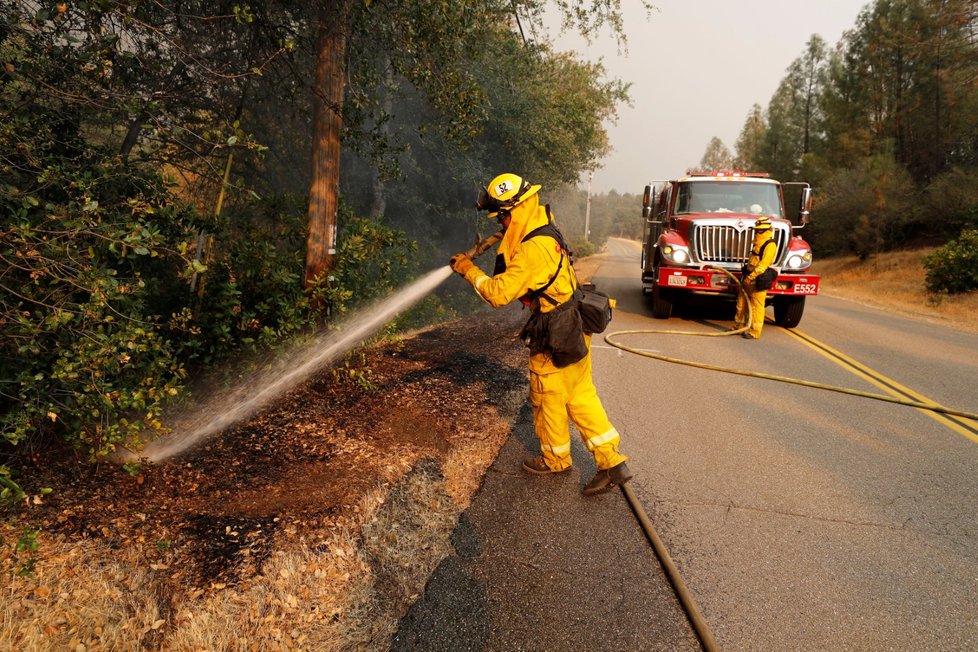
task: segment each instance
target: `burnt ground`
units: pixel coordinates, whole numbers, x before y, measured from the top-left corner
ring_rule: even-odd
[[[525,385],[525,354],[514,338],[523,318],[517,309],[490,312],[374,347],[351,359],[358,361],[353,374],[327,369],[255,417],[224,431],[178,458],[143,466],[135,476],[110,463],[87,467],[62,451],[36,452],[31,459],[17,461],[26,487],[51,486],[55,492],[25,510],[15,527],[28,524],[61,541],[92,539],[115,549],[134,549],[148,564],[169,568],[171,589],[199,594],[240,583],[259,574],[270,553],[287,539],[309,538],[313,547],[327,532],[353,523],[365,492],[392,487],[422,459],[442,460],[459,446],[471,446],[484,430],[484,416],[497,408],[507,392]],[[8,520],[3,545],[10,546],[14,526]]]

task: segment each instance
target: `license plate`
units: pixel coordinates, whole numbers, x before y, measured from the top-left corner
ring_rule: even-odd
[[[794,288],[795,294],[814,295],[817,291],[817,284],[795,284]]]
[[[687,277],[678,275],[673,276],[668,276],[668,285],[673,286],[687,286]]]

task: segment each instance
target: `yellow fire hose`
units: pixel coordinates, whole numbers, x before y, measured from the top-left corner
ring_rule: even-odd
[[[668,357],[629,347],[616,340],[619,336],[642,334],[668,334],[719,337],[735,335],[745,332],[749,325],[735,330],[719,332],[706,332],[671,330],[625,330],[609,333],[604,336],[605,342],[614,347],[638,355],[667,362],[704,369],[798,385],[872,399],[974,420],[978,420],[978,414],[949,408],[930,402],[921,402],[868,392],[861,391],[793,378],[725,367]],[[746,291],[737,278],[728,271],[714,266],[713,270],[723,272],[738,284],[740,293],[747,297]]]
[[[684,360],[656,354],[626,346],[615,339],[622,336],[641,334],[667,334],[715,337],[738,335],[749,329],[749,323],[742,328],[721,332],[705,332],[674,330],[625,330],[608,333],[604,337],[605,342],[618,349],[661,361],[715,371],[770,380],[863,397],[969,419],[978,420],[978,414],[948,408],[932,403],[901,399],[886,395],[865,392],[792,378]],[[711,652],[719,649],[710,629],[698,608],[663,543],[654,529],[645,511],[628,484],[622,486],[623,492],[653,547],[689,618],[692,626],[704,649]],[[744,298],[748,298],[746,290],[741,282],[728,271],[717,266],[710,269],[724,273],[736,284]]]

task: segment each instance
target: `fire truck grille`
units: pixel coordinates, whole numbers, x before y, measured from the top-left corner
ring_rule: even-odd
[[[715,225],[698,225],[693,228],[692,242],[694,253],[698,261],[705,263],[735,263],[742,264],[746,262],[749,256],[754,234],[753,228],[740,231],[731,226]],[[780,260],[786,243],[787,235],[786,231],[776,228],[773,235],[778,251],[774,261]]]

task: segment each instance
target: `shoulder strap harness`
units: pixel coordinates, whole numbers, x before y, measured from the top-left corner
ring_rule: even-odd
[[[776,244],[775,240],[773,239],[766,240],[761,246],[757,253],[758,257],[763,257],[766,247],[770,244]]]
[[[545,206],[548,219],[548,223],[533,230],[528,233],[522,238],[521,242],[525,242],[535,237],[542,236],[549,236],[556,240],[560,246],[561,250],[561,256],[556,270],[553,275],[545,285],[535,290],[527,292],[522,299],[528,304],[534,300],[541,298],[546,298],[552,305],[559,305],[557,301],[551,297],[545,294],[545,290],[549,288],[554,282],[559,274],[563,264],[565,251],[569,258],[572,254],[569,250],[561,233],[554,222],[549,204]]]

